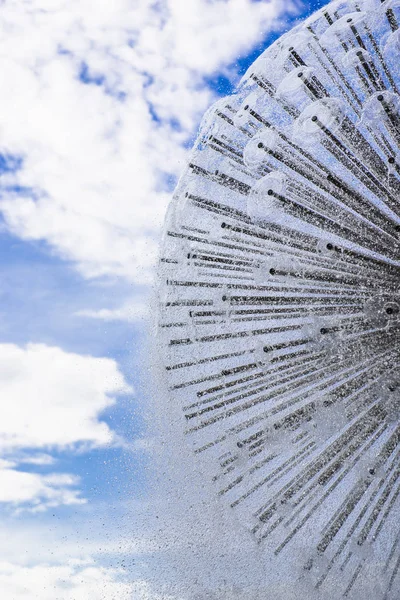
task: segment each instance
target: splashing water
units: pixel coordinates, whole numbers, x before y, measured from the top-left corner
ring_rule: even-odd
[[[400,308],[400,100],[399,96],[400,2],[395,0],[338,1],[326,6],[268,48],[249,69],[235,94],[217,102],[206,114],[188,166],[176,190],[166,219],[159,269],[159,316],[157,333],[170,406],[179,407],[186,438],[225,508],[247,525],[263,553],[291,569],[298,588],[306,598],[397,599],[400,593],[399,510],[400,478],[399,372]]]

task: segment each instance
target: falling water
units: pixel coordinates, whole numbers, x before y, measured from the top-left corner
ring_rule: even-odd
[[[400,479],[399,371],[400,309],[400,100],[399,96],[400,4],[399,0],[334,1],[278,40],[255,61],[233,95],[217,102],[205,116],[189,163],[174,194],[166,220],[159,267],[159,316],[157,333],[169,404],[183,416],[178,424],[223,507],[251,532],[262,554],[288,567],[307,598],[364,598],[367,592],[372,600],[398,600],[400,592],[399,511]]]

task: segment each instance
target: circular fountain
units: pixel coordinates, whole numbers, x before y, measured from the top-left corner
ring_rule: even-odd
[[[399,41],[400,3],[392,0],[338,0],[326,6],[268,48],[250,68],[233,95],[218,101],[206,114],[188,165],[176,189],[166,220],[159,264],[159,306],[158,325],[159,359],[165,374],[168,402],[180,411],[186,440],[227,511],[233,511],[252,534],[264,553],[283,564],[296,565],[294,580],[308,590],[308,598],[349,598],[398,599],[400,591],[400,432],[399,413],[400,391],[400,154]]]

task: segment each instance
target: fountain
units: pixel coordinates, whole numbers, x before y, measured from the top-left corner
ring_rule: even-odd
[[[400,349],[400,99],[399,95],[400,5],[399,0],[338,0],[327,5],[270,46],[249,69],[234,94],[218,101],[205,115],[190,160],[174,194],[165,223],[159,265],[157,337],[168,402],[180,415],[184,436],[226,511],[231,511],[249,531],[265,555],[294,570],[294,579],[307,598],[393,600],[400,597],[399,505],[400,485],[399,363]]]

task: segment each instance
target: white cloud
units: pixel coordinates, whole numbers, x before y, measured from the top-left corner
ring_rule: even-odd
[[[50,347],[43,344],[29,344],[25,347],[9,344],[0,344],[0,393],[3,400],[0,406],[0,458],[0,503],[10,505],[14,511],[25,510],[37,512],[61,505],[73,505],[86,503],[79,490],[80,478],[68,473],[39,473],[23,470],[23,464],[35,467],[48,467],[55,462],[51,455],[37,450],[54,449],[62,450],[80,447],[87,448],[99,447],[117,441],[115,434],[101,418],[101,413],[114,405],[116,394],[132,392],[118,368],[114,360],[68,353],[56,347]]]
[[[51,455],[43,453],[38,453],[40,454],[24,455],[22,454],[18,456],[18,463],[29,464],[38,466],[42,466],[54,464],[55,460]]]
[[[50,519],[40,515],[23,521],[14,519],[2,520],[0,528],[0,587],[2,600],[31,600],[35,598],[42,600],[140,600],[132,592],[129,573],[123,570],[123,535],[114,531],[112,539],[104,539],[104,532],[100,526],[106,515],[97,513],[89,526],[87,513],[84,518],[75,516],[70,521]],[[110,518],[110,509],[106,512]]]
[[[114,360],[81,355],[66,352],[59,348],[47,346],[43,344],[28,344],[25,348],[12,344],[0,344],[0,392],[5,401],[0,404],[0,451],[9,451],[25,448],[66,448],[78,444],[87,444],[91,446],[100,446],[111,443],[114,438],[113,432],[101,418],[101,412],[115,404],[115,394],[131,392]]]
[[[148,303],[139,301],[135,298],[122,303],[122,305],[115,309],[85,310],[78,311],[75,315],[85,317],[98,319],[106,321],[118,321],[135,322],[148,319],[150,314],[150,307]]]
[[[61,505],[73,505],[86,503],[84,499],[80,497],[80,492],[75,487],[79,482],[79,478],[69,474],[55,474],[45,475],[20,471],[13,468],[0,468],[0,503],[9,503],[14,507],[18,506],[19,510],[22,508],[31,512],[41,512],[51,507],[55,507]]]
[[[28,567],[6,562],[0,562],[0,587],[2,591],[2,600],[30,600],[35,597],[44,600],[87,600],[122,600],[131,598],[131,587],[128,583],[119,580],[121,573],[114,569],[104,568],[91,564],[74,564],[71,560],[69,564],[55,565],[37,565]]]
[[[3,194],[0,204],[8,227],[22,238],[45,241],[61,256],[74,262],[85,277],[115,275],[139,282],[146,281],[156,253],[157,234],[169,196],[167,182],[182,170],[186,155],[184,144],[193,133],[200,116],[214,96],[203,78],[224,69],[241,54],[247,52],[275,26],[280,15],[293,9],[293,3],[284,1],[256,2],[249,0],[165,0],[152,2],[148,0],[76,0],[66,3],[62,0],[29,0],[19,3],[3,2],[0,17],[0,81],[5,92],[0,99],[0,136],[2,152],[23,157],[23,165],[19,173],[2,176],[3,185],[27,187],[26,193],[8,191]],[[81,72],[87,83],[78,79]]]

